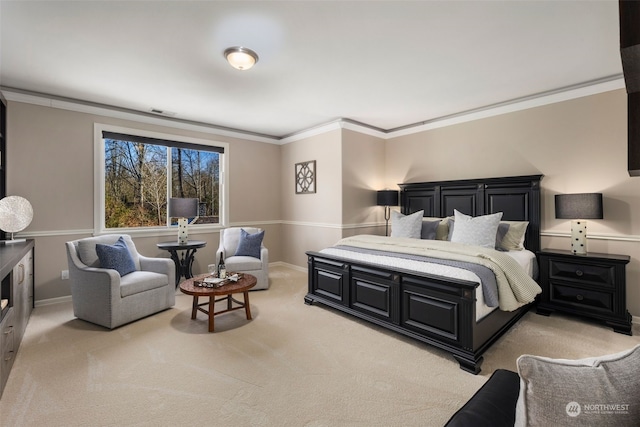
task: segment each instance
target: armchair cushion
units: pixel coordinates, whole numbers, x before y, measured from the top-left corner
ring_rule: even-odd
[[[227,258],[226,262],[226,266],[228,271],[239,272],[246,271],[261,270],[263,267],[262,261],[258,258],[245,256],[235,256]]]
[[[264,236],[264,230],[254,234],[250,234],[242,228],[240,231],[240,238],[238,246],[234,256],[244,256],[256,258],[260,259],[260,252],[262,243]]]
[[[121,277],[136,271],[136,267],[128,247],[121,236],[114,245],[96,243],[96,252],[99,259],[101,268],[112,269],[117,270]]]
[[[120,296],[124,297],[146,291],[162,287],[167,285],[167,275],[156,273],[148,271],[135,271],[121,278],[120,287]]]

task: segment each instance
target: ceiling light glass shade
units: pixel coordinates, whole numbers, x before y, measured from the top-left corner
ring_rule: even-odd
[[[239,70],[247,70],[253,67],[258,60],[259,59],[257,53],[250,49],[243,47],[230,47],[224,51],[224,55],[230,65]]]

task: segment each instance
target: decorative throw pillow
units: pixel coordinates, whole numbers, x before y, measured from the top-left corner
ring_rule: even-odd
[[[635,426],[640,418],[640,405],[637,400],[640,395],[640,344],[630,350],[602,357],[576,360],[555,359],[526,355],[520,356],[517,361],[520,378],[520,392],[516,412],[516,426],[552,426],[569,425],[592,426]]]
[[[436,232],[436,240],[447,240],[448,233],[449,227],[447,218],[427,217],[423,217],[423,221],[436,221],[439,223]]]
[[[512,250],[524,250],[524,244],[525,236],[528,224],[528,221],[503,221],[499,225],[508,224],[508,231],[501,240],[499,245],[499,249],[507,251]]]
[[[406,216],[392,209],[391,214],[392,228],[391,237],[403,237],[420,239],[422,227],[422,218],[425,211],[422,210]]]
[[[495,249],[498,250],[506,250],[501,247],[502,242],[507,234],[509,230],[510,226],[510,224],[504,222],[500,222],[498,226],[495,243]]]
[[[260,259],[261,257],[261,247],[264,236],[265,230],[252,234],[248,233],[243,229],[241,229],[239,242],[238,247],[236,251],[235,256],[247,256]]]
[[[132,272],[136,271],[136,266],[127,246],[122,237],[120,237],[114,245],[102,244],[96,244],[96,251],[100,264],[101,268],[116,270],[122,277]]]
[[[437,231],[440,225],[441,221],[426,221],[422,221],[421,235],[421,239],[434,240],[436,239]]]
[[[461,243],[490,248],[495,248],[496,237],[498,226],[503,214],[502,212],[488,215],[473,217],[464,214],[454,209],[455,226],[451,238],[451,242]]]

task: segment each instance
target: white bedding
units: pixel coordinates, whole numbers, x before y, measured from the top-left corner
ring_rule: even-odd
[[[334,248],[327,248],[320,251],[322,253],[337,256],[348,259],[365,262],[388,267],[405,269],[447,277],[455,278],[480,283],[479,276],[468,270],[451,266],[389,256],[377,255],[355,252]],[[518,262],[531,278],[535,278],[537,271],[537,264],[535,254],[527,250],[521,251],[513,251],[505,252]],[[485,304],[482,286],[478,286],[476,292],[476,321],[479,321],[498,307],[490,307]]]

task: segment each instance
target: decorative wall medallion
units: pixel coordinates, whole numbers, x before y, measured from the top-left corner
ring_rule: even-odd
[[[316,192],[316,161],[315,160],[295,164],[295,172],[296,194],[307,194]]]

